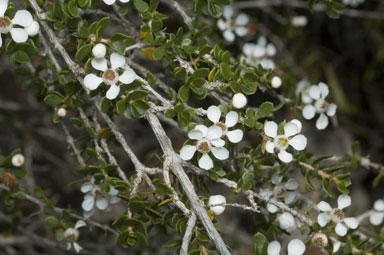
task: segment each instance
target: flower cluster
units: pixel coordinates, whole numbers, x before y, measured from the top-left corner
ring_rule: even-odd
[[[244,53],[247,64],[254,66],[256,66],[260,64],[264,69],[273,69],[275,68],[275,64],[273,60],[271,58],[276,55],[276,47],[271,43],[267,43],[267,40],[265,36],[260,36],[258,39],[257,44],[253,43],[245,43],[243,46],[243,53]]]
[[[225,40],[229,42],[233,42],[235,39],[235,34],[240,37],[242,37],[246,35],[248,31],[247,27],[245,26],[249,23],[249,18],[246,14],[242,13],[237,16],[236,19],[233,19],[234,9],[230,6],[225,6],[223,9],[223,20],[222,18],[217,21],[217,25],[219,29],[223,31],[223,36]]]
[[[38,34],[39,30],[39,26],[38,22],[34,21],[32,16],[30,12],[26,10],[18,10],[13,18],[13,19],[5,15],[8,5],[8,0],[0,0],[0,48],[3,43],[1,34],[6,34],[10,33],[13,41],[17,43],[22,43],[27,41],[29,36],[33,37]]]

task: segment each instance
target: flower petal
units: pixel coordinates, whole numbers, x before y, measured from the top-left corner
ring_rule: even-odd
[[[379,199],[375,201],[374,206],[373,206],[376,211],[384,211],[384,201],[383,199]]]
[[[298,129],[298,133],[300,133],[302,129],[302,123],[298,120],[296,119],[294,119],[289,122],[292,123],[293,123],[297,125]]]
[[[321,82],[318,85],[319,88],[321,93],[321,98],[324,98],[322,99],[326,98],[329,93],[329,89],[327,85],[325,83]]]
[[[116,98],[119,94],[120,90],[120,86],[115,85],[117,84],[112,84],[108,90],[106,94],[106,98],[110,100],[112,100]]]
[[[12,24],[20,25],[21,26],[26,27],[30,25],[33,21],[33,18],[30,12],[26,10],[18,10],[15,15],[13,19],[12,20]]]
[[[97,70],[102,71],[106,71],[108,69],[107,64],[107,60],[104,58],[93,58],[91,62],[92,67]]]
[[[234,111],[229,111],[231,112],[228,112],[225,118],[225,124],[227,128],[229,128],[235,126],[238,122],[238,113]]]
[[[269,255],[280,255],[281,246],[279,242],[277,241],[273,241],[271,242],[270,242],[268,246],[267,253]]]
[[[111,196],[109,199],[109,203],[112,204],[118,203],[121,199],[119,197],[115,196]]]
[[[2,41],[1,32],[0,35],[0,49],[2,46]],[[0,0],[0,1],[1,1],[2,0]]]
[[[123,74],[119,76],[119,81],[125,84],[129,84],[136,80],[136,74],[133,69],[129,68],[125,68],[127,69],[123,72]]]
[[[73,246],[76,252],[77,253],[78,253],[83,249],[80,245],[75,242],[73,242]]]
[[[213,154],[216,158],[220,160],[224,160],[228,159],[229,155],[229,151],[224,147],[212,147],[211,150]]]
[[[88,211],[92,210],[94,206],[95,201],[94,197],[88,197],[90,198],[86,199],[82,202],[82,206],[83,210]]]
[[[369,220],[372,225],[377,226],[383,223],[384,217],[384,213],[378,212],[373,212],[370,216]]]
[[[102,78],[97,76],[94,74],[87,74],[84,79],[84,84],[88,89],[93,90],[97,89],[99,85],[103,82],[103,80]]]
[[[348,218],[344,218],[344,223],[351,229],[355,229],[357,228],[359,224],[356,218],[352,217],[346,217]]]
[[[329,121],[328,122],[328,117],[324,114],[322,112],[316,122],[316,128],[320,130],[321,130],[325,129],[328,125]]]
[[[303,135],[300,134],[295,136],[289,140],[289,144],[295,149],[299,151],[304,150],[307,144],[307,138]]]
[[[217,22],[217,25],[219,29],[223,31],[227,28],[227,24],[226,23],[223,19],[219,19]]]
[[[40,27],[38,22],[34,21],[27,27],[25,27],[25,31],[26,31],[28,35],[32,37],[37,35],[39,31]]]
[[[83,211],[83,216],[86,218],[90,218],[94,213],[94,209],[93,208],[89,211]]]
[[[287,163],[291,162],[293,158],[292,154],[287,152],[283,150],[284,151],[280,151],[278,155],[279,159],[285,163]]]
[[[190,145],[184,145],[180,151],[180,157],[184,160],[190,160],[194,155],[196,151],[196,146]]]
[[[273,142],[269,141],[267,141],[265,145],[266,151],[269,153],[274,153],[275,144]]]
[[[86,226],[86,223],[82,220],[78,220],[75,225],[75,229],[76,229]]]
[[[3,17],[5,12],[6,12],[8,4],[8,0],[0,0],[0,17]]]
[[[235,36],[233,32],[229,30],[225,30],[223,34],[224,39],[229,42],[233,42],[235,40]]]
[[[276,55],[277,50],[276,49],[276,48],[273,44],[269,43],[266,48],[266,53],[268,56],[272,56]]]
[[[244,14],[245,13],[241,13],[236,17],[235,22],[235,24],[238,26],[244,26],[248,24],[249,20],[249,19],[248,15]]]
[[[346,226],[345,225],[341,223],[337,223],[335,229],[336,234],[340,236],[344,236],[346,235],[348,230]]]
[[[272,190],[268,189],[261,189],[260,191],[260,195],[265,198],[268,199],[271,197],[273,193]]]
[[[333,253],[335,253],[339,250],[341,246],[341,242],[339,241],[337,241],[333,243]]]
[[[82,184],[81,188],[81,192],[86,193],[92,190],[94,186],[91,182],[87,182],[83,184]]]
[[[188,137],[193,140],[198,140],[202,138],[203,137],[203,133],[199,130],[194,129],[188,132]]]
[[[289,122],[286,125],[285,123],[284,130],[284,135],[287,137],[289,137],[297,134],[299,129],[297,125],[295,123]]]
[[[103,0],[104,3],[108,5],[113,5],[114,4],[116,0]]]
[[[287,191],[284,198],[284,202],[285,204],[289,204],[292,203],[295,197],[296,193],[295,191]]]
[[[318,203],[317,206],[318,209],[323,212],[328,212],[332,210],[332,208],[329,203],[325,202],[326,201],[322,201]]]
[[[279,210],[278,209],[275,205],[268,203],[267,206],[267,210],[271,213],[275,213]]]
[[[329,106],[327,112],[326,112],[329,117],[331,117],[335,115],[337,109],[337,105],[333,103],[329,104]]]
[[[114,53],[111,54],[110,57],[111,66],[113,70],[117,70],[116,69],[121,67],[125,65],[126,61],[125,62],[125,57],[119,54],[114,52]]]
[[[320,99],[321,91],[320,93],[320,88],[318,86],[314,85],[312,85],[309,89],[309,94],[311,97],[312,98],[316,100]]]
[[[227,19],[227,20],[231,18],[233,15],[234,11],[232,7],[230,6],[224,6],[223,11],[223,17]]]
[[[291,213],[285,212],[278,217],[278,220],[280,228],[290,232],[296,228],[296,223],[294,218]]]
[[[235,32],[237,35],[237,36],[241,37],[245,36],[248,32],[248,29],[247,28],[243,26],[238,26],[240,27],[236,27]]]
[[[251,43],[246,43],[244,44],[242,49],[244,54],[247,56],[251,56],[254,48],[255,46],[255,44]]]
[[[291,178],[286,182],[285,187],[288,190],[296,190],[298,187],[298,183],[295,179]]]
[[[220,138],[222,135],[223,131],[220,127],[216,126],[212,126],[208,128],[207,133],[205,137],[209,140],[216,139]]]
[[[219,107],[213,105],[211,106],[207,109],[207,115],[208,119],[212,121],[214,123],[216,123],[220,121],[221,113],[221,111]]]
[[[199,167],[204,168],[202,169],[208,170],[212,168],[213,168],[213,162],[211,158],[210,158],[208,154],[203,154],[201,158],[199,159],[198,163]]]
[[[205,137],[206,137],[208,129],[205,125],[198,125],[193,129],[200,130],[202,133],[204,138]]]
[[[315,115],[316,113],[316,109],[313,105],[307,104],[304,108],[302,112],[303,117],[308,120],[312,119]]]
[[[277,173],[276,173],[272,175],[271,180],[274,185],[279,185],[281,182],[283,178],[283,176]]]
[[[100,198],[96,200],[96,204],[97,208],[101,210],[105,210],[108,207],[109,203],[108,205],[108,200],[105,198]]]
[[[224,140],[219,138],[220,139],[215,139],[211,140],[212,145],[216,147],[223,147],[225,145],[225,141]]]
[[[264,126],[264,131],[267,136],[274,138],[277,136],[277,131],[278,127],[276,123],[273,121],[267,121]]]
[[[114,186],[110,185],[109,184],[110,191],[107,193],[112,196],[116,196],[119,192]]]
[[[349,195],[343,194],[338,197],[338,209],[342,210],[343,209],[350,206],[351,204],[351,197]]]
[[[318,216],[317,221],[318,219],[318,224],[322,227],[323,227],[328,224],[328,223],[330,220],[330,215],[329,217],[328,213],[320,213]]]
[[[235,129],[237,130],[230,131],[229,130],[226,134],[230,142],[234,143],[238,143],[242,140],[243,136],[243,131],[239,129]]]
[[[306,246],[305,245],[301,240],[297,239],[292,239],[288,244],[288,255],[300,255],[304,254],[305,250],[306,250]]]
[[[12,39],[17,43],[22,43],[27,41],[28,40],[28,36],[27,32],[23,29],[21,28],[12,28],[10,31]]]

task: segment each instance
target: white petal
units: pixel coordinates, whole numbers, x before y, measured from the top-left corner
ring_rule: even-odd
[[[119,94],[120,90],[120,86],[115,85],[117,84],[112,84],[108,90],[106,94],[106,98],[110,100],[112,100],[116,98]]]
[[[104,3],[108,5],[113,5],[114,4],[116,0],[103,0]]]
[[[229,30],[225,30],[223,34],[224,39],[229,42],[233,42],[235,40],[235,36],[233,32]]]
[[[22,43],[27,41],[28,39],[28,35],[26,31],[24,29],[20,28],[12,28],[10,31],[13,41],[15,41],[17,43]]]
[[[273,69],[275,68],[275,64],[274,64],[273,60],[264,58],[262,59],[257,63],[260,64],[263,68],[264,69]]]
[[[67,250],[70,250],[72,246],[72,243],[68,242],[67,243]],[[0,1],[1,1],[2,0],[0,0]]]
[[[8,4],[8,0],[0,0],[0,17],[3,17],[5,12],[6,12]]]
[[[279,185],[281,182],[283,178],[283,176],[277,173],[276,173],[272,175],[271,180],[274,185]]]
[[[238,122],[238,113],[234,111],[230,111],[229,114],[228,112],[225,118],[225,124],[227,128],[229,128],[235,126]]]
[[[235,32],[239,37],[243,37],[244,36],[248,33],[248,29],[246,27],[240,26],[241,27],[236,27]]]
[[[202,138],[203,137],[203,133],[199,130],[194,129],[189,132],[188,133],[188,137],[193,140],[198,140]]]
[[[213,168],[213,162],[211,158],[210,158],[208,154],[203,154],[203,155],[198,162],[199,166],[200,167],[206,170],[208,170],[212,168]]]
[[[287,212],[283,212],[278,218],[279,225],[281,229],[283,229],[287,231],[291,231],[295,229],[296,227],[296,223],[294,217],[289,213]]]
[[[264,47],[267,45],[267,38],[264,36],[260,36],[258,39],[258,40],[257,44]]]
[[[90,197],[89,199],[85,199],[82,203],[82,207],[85,211],[89,211],[93,209],[95,200],[94,201],[94,197]]]
[[[89,74],[85,76],[84,80],[84,84],[88,89],[93,90],[97,89],[99,85],[103,82],[103,80],[102,78],[97,76],[94,74]]]
[[[351,204],[351,197],[349,195],[343,194],[338,197],[338,209],[342,210],[343,209],[350,206]]]
[[[30,12],[26,10],[18,10],[15,15],[13,19],[12,18],[12,23],[18,25],[25,27],[29,26],[33,22],[33,18]]]
[[[355,229],[357,228],[359,224],[356,218],[352,217],[347,217],[349,218],[344,218],[344,223],[351,229]]]
[[[266,54],[269,56],[273,56],[275,55],[277,50],[276,49],[276,48],[273,44],[269,43],[266,48]]]
[[[287,163],[291,162],[293,158],[292,154],[285,151],[280,151],[278,155],[279,159],[285,163]]]
[[[76,229],[86,226],[86,223],[82,220],[78,220],[75,225],[75,229]]]
[[[235,129],[237,130],[230,131],[229,130],[226,134],[228,138],[231,143],[238,143],[242,140],[243,136],[243,131],[239,129]]]
[[[382,223],[384,219],[384,213],[378,212],[373,212],[370,216],[369,220],[372,225],[376,226],[382,224]]]
[[[336,228],[335,226],[335,231],[337,235],[341,236],[345,236],[347,234],[347,230],[348,230],[345,225],[341,223],[337,223]]]
[[[320,93],[320,88],[318,86],[314,85],[312,85],[309,89],[309,94],[312,98],[316,100],[320,99],[321,91]]]
[[[305,250],[306,250],[306,246],[305,245],[301,240],[297,239],[292,239],[288,244],[288,255],[300,255],[304,254]]]
[[[119,81],[125,84],[129,84],[136,80],[136,74],[133,69],[129,68],[127,68],[123,73],[123,74],[119,76]]]
[[[384,211],[384,201],[383,199],[379,199],[375,201],[374,206],[373,206],[376,211]]]
[[[279,242],[277,241],[273,241],[269,243],[267,251],[268,255],[280,255],[281,246]]]
[[[253,48],[253,53],[252,53],[254,57],[258,58],[263,57],[266,53],[266,48],[262,46],[258,45],[255,45]]]
[[[80,245],[75,242],[73,242],[73,246],[76,252],[77,253],[78,253],[83,249]]]
[[[307,93],[303,93],[301,98],[303,103],[306,104],[310,104],[314,101],[313,100]]]
[[[112,196],[116,196],[119,192],[114,186],[110,185],[109,184],[110,191],[107,193]]]
[[[205,136],[208,140],[217,139],[221,137],[223,132],[221,128],[217,126],[212,126],[208,128],[206,136]]]
[[[105,210],[108,206],[108,200],[105,198],[100,198],[96,200],[96,204],[97,208],[101,210]]]
[[[318,224],[322,227],[323,227],[328,224],[328,223],[330,220],[330,215],[329,217],[328,213],[320,213],[318,216]]]
[[[217,25],[219,29],[223,31],[227,28],[227,24],[226,23],[223,19],[219,19],[217,22]]]
[[[249,20],[249,19],[248,15],[244,14],[245,13],[241,13],[236,17],[235,22],[235,24],[238,26],[244,26],[248,24]]]
[[[298,120],[296,119],[294,119],[289,122],[292,123],[293,123],[297,125],[298,129],[298,133],[300,133],[302,129],[302,123]]]
[[[292,203],[295,197],[296,193],[295,191],[287,191],[284,198],[284,202],[285,204],[289,204]]]
[[[222,139],[215,139],[211,140],[212,145],[216,147],[223,147],[225,145],[225,141]]]
[[[307,104],[304,108],[302,112],[303,117],[308,120],[312,119],[315,115],[316,113],[316,109],[313,105]]]
[[[269,199],[272,195],[273,194],[272,190],[268,189],[261,189],[259,193],[260,193],[261,196],[267,199]]]
[[[251,56],[254,48],[256,46],[252,43],[245,43],[243,46],[243,53],[247,56]]]
[[[38,22],[34,21],[27,27],[25,27],[25,31],[26,31],[28,35],[32,37],[37,35],[39,31],[40,27]]]
[[[270,153],[274,153],[275,144],[273,142],[269,141],[268,142],[267,140],[266,145],[265,147],[267,152]]]
[[[184,160],[190,160],[194,155],[196,151],[196,146],[188,145],[184,145],[180,151],[180,157]]]
[[[219,122],[221,115],[221,111],[219,107],[213,105],[211,106],[207,109],[207,115],[208,119],[212,121],[214,123],[215,123]]]
[[[119,197],[115,196],[111,196],[109,200],[109,203],[112,204],[118,203],[121,199]]]
[[[222,160],[228,159],[229,155],[229,151],[224,147],[212,147],[211,150],[213,154],[217,159]]]
[[[232,104],[235,108],[240,109],[244,107],[247,103],[247,99],[245,95],[241,93],[237,93],[233,96],[232,100]]]
[[[271,213],[275,213],[279,210],[278,209],[275,205],[268,203],[267,206],[267,210]]]
[[[112,69],[115,70],[118,68],[119,68],[125,65],[126,61],[125,62],[125,57],[119,54],[114,52],[114,53],[111,54],[110,59]]]
[[[295,149],[299,151],[304,150],[307,144],[307,138],[303,135],[300,134],[295,136],[289,140],[289,144]]]
[[[325,83],[321,82],[318,85],[319,88],[321,93],[321,98],[325,99],[324,98],[329,94],[329,89],[327,85]]]
[[[267,136],[274,138],[277,136],[277,132],[278,126],[274,121],[267,121],[264,126],[264,131]]]
[[[285,187],[288,190],[296,190],[298,187],[298,183],[295,179],[291,178],[286,182]]]
[[[90,218],[94,213],[94,209],[93,208],[89,211],[83,211],[83,216],[86,218]]]
[[[325,129],[328,125],[329,121],[328,122],[328,117],[324,114],[322,112],[316,122],[316,128],[320,130],[321,130]]]
[[[97,70],[102,71],[106,71],[108,69],[107,64],[107,60],[104,58],[93,58],[91,62],[92,67]]]
[[[331,117],[335,115],[337,109],[337,105],[333,103],[332,103],[328,105],[330,106],[329,107],[327,111],[327,115]]]
[[[333,253],[335,253],[339,250],[341,246],[341,242],[339,241],[335,241],[337,242],[333,243]]]
[[[317,206],[318,209],[323,212],[328,212],[332,210],[332,208],[329,203],[325,202],[326,201],[322,201],[318,203]]]
[[[0,49],[2,46],[2,41],[1,32],[0,35]],[[0,0],[0,1],[1,1],[2,0]]]
[[[210,210],[216,215],[219,215],[223,213],[225,209],[225,206],[214,206],[214,205],[226,203],[226,199],[224,196],[220,195],[214,195],[209,197],[208,205],[210,206]]]
[[[227,20],[231,18],[232,17],[234,12],[232,7],[230,6],[224,6],[223,11],[223,17],[227,19]]]
[[[293,136],[293,135],[297,134],[299,129],[298,130],[298,126],[295,123],[289,122],[284,126],[284,135],[287,137]]]
[[[81,187],[81,192],[86,193],[92,190],[94,186],[91,182],[88,182],[84,183]]]
[[[198,125],[193,129],[200,130],[202,133],[204,138],[205,137],[206,137],[208,129],[205,125]]]

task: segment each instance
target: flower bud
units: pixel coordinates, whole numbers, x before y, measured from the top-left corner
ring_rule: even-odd
[[[323,234],[325,233],[318,232],[313,235],[311,240],[313,244],[315,244],[317,246],[322,247],[326,247],[328,244],[328,239],[327,235]]]
[[[226,203],[226,199],[224,196],[220,195],[213,195],[215,196],[210,196],[208,203],[210,207],[210,209],[215,215],[219,215],[223,213],[225,209],[225,206],[221,205],[220,206],[217,204],[224,204]]]
[[[106,54],[106,46],[104,44],[100,43],[99,43],[95,45],[92,50],[92,53],[95,58],[104,58]]]
[[[29,26],[25,28],[25,32],[26,31],[28,35],[32,37],[37,35],[39,31],[39,23],[35,21],[33,21]]]
[[[13,166],[15,167],[19,167],[23,165],[24,161],[24,156],[21,154],[17,154],[13,156],[11,160]]]
[[[77,241],[79,237],[79,231],[77,229],[71,228],[67,228],[64,233],[64,236],[68,241],[73,242]]]
[[[280,87],[282,85],[282,81],[280,77],[278,76],[274,76],[271,81],[271,83],[272,87],[276,89]]]
[[[60,118],[64,118],[66,116],[67,112],[65,108],[59,108],[57,112],[57,113]]]
[[[4,185],[9,187],[12,186],[15,180],[15,176],[11,173],[10,172],[6,172],[2,174],[0,178],[0,183],[2,183]]]
[[[247,99],[245,95],[241,93],[238,93],[234,95],[232,100],[232,104],[235,108],[240,109],[246,106],[247,102]]]

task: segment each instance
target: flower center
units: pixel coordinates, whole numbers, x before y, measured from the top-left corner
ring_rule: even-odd
[[[342,222],[344,218],[344,214],[342,210],[338,209],[332,209],[332,211],[330,213],[331,220],[336,223],[338,223]]]
[[[320,99],[316,101],[315,104],[316,111],[319,113],[322,113],[327,111],[329,107],[329,105],[324,99]]]
[[[274,196],[278,198],[284,198],[286,193],[286,190],[284,186],[282,185],[277,185],[279,186],[275,186],[273,192],[274,192]]]
[[[327,246],[328,244],[328,239],[326,235],[322,233],[315,233],[317,234],[313,235],[312,239],[312,243],[313,243],[318,246],[323,247]]]
[[[8,17],[4,16],[5,17],[0,17],[0,33],[8,33],[10,31],[12,23],[10,19]]]
[[[211,149],[211,147],[212,147],[210,142],[209,141],[205,139],[201,139],[198,143],[197,146],[197,150],[202,153],[209,153]]]
[[[288,140],[288,138],[283,135],[278,135],[278,136],[274,138],[274,142],[275,146],[278,150],[282,151],[287,149],[289,145]]]
[[[117,72],[115,70],[109,69],[103,73],[103,80],[105,84],[109,85],[116,84],[118,80],[119,76]]]
[[[229,19],[228,25],[228,29],[231,30],[235,30],[236,28],[236,24],[235,20],[231,19],[230,21]]]
[[[225,137],[226,134],[228,130],[226,126],[223,122],[216,122],[218,123],[214,124],[222,129],[222,133],[223,133],[221,137],[221,138]]]
[[[69,228],[65,230],[64,235],[67,240],[73,242],[77,241],[77,240],[79,236],[79,231],[73,228]]]

